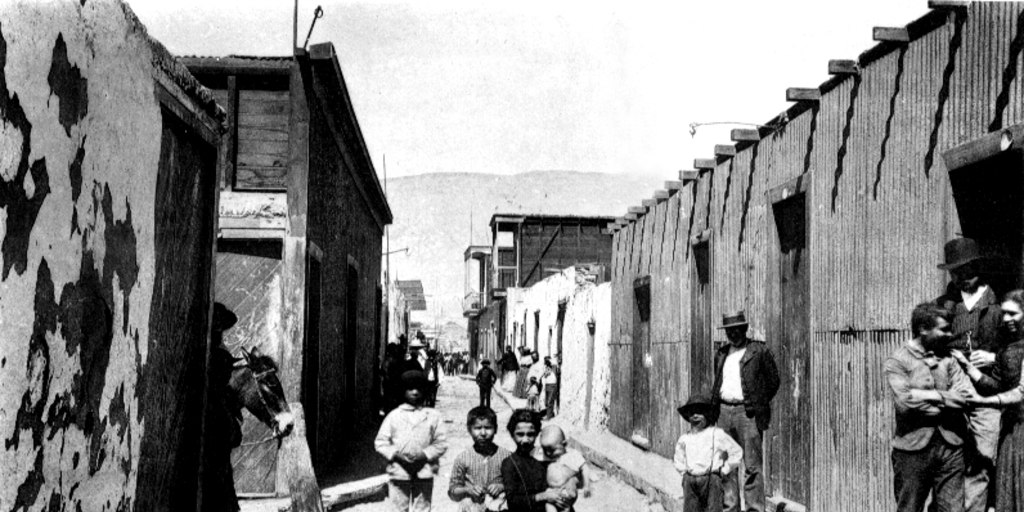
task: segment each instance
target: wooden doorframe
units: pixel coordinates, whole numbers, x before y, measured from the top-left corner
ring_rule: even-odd
[[[689,238],[691,256],[689,267],[690,296],[689,317],[691,327],[691,338],[689,387],[691,395],[699,393],[711,393],[714,376],[714,359],[715,347],[713,341],[712,314],[714,259],[712,255],[713,233],[712,229],[706,229]],[[706,261],[698,260],[706,256]],[[704,254],[698,255],[698,250]]]
[[[778,494],[789,500],[807,505],[810,497],[811,437],[810,422],[811,416],[809,395],[811,318],[810,286],[811,191],[809,176],[801,176],[766,191],[766,201],[770,208],[769,235],[767,258],[767,279],[768,303],[777,306],[766,311],[767,343],[775,355],[781,381],[780,388],[771,408],[779,413],[774,415],[773,426],[765,437],[763,467],[766,494]],[[792,207],[790,201],[799,201],[802,208],[802,225],[781,225],[779,216],[788,214],[783,208]],[[796,260],[799,264],[798,282],[783,282],[784,275],[792,277],[792,269],[782,269],[789,260],[783,253],[784,249],[801,251]],[[797,290],[802,296],[788,299],[783,295]],[[797,246],[783,247],[785,235],[787,245],[794,243],[795,236],[801,236]],[[777,453],[785,453],[790,459],[774,460]],[[791,301],[802,302],[801,308],[788,307]],[[779,451],[772,446],[776,437],[782,445]],[[793,332],[802,333],[802,340],[794,339]]]

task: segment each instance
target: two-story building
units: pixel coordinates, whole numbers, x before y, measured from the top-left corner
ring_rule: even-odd
[[[599,282],[608,280],[612,249],[611,235],[604,229],[615,217],[593,217],[540,215],[494,214],[490,222],[492,236],[491,245],[470,245],[464,253],[465,271],[464,315],[468,320],[469,352],[474,363],[483,359],[495,360],[501,356],[505,346],[526,347],[546,355],[549,349],[539,342],[537,318],[509,318],[507,302],[510,290],[530,287],[548,276],[570,267],[585,267]]]

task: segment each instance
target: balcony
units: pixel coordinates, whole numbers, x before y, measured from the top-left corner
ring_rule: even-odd
[[[464,317],[468,317],[476,315],[486,306],[484,293],[476,292],[469,292],[464,298],[463,303]]]

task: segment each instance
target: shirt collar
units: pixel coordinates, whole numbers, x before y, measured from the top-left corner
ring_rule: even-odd
[[[424,407],[415,407],[407,403],[403,403],[398,406],[399,410],[400,409],[408,411],[415,411],[420,410]]]
[[[989,290],[988,286],[983,284],[979,286],[977,290],[973,293],[961,292],[961,296],[965,307],[968,311],[972,311],[975,307],[984,302],[982,299],[984,298]]]
[[[907,341],[905,346],[910,354],[915,358],[921,360],[933,368],[937,365],[940,358],[932,351],[927,351],[918,343],[914,343],[911,341]]]

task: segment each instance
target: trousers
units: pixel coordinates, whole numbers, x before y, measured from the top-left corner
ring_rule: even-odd
[[[912,452],[897,450],[893,450],[891,455],[894,473],[894,490],[898,512],[922,512],[930,492],[932,495],[932,505],[929,509],[935,512],[951,512],[964,510],[965,503],[964,484],[964,460],[962,447],[949,445],[942,437],[940,433],[935,431],[928,445],[924,449]]]
[[[763,432],[757,427],[755,419],[747,416],[744,404],[732,405],[722,403],[718,425],[740,445],[743,451],[743,458],[745,469],[745,477],[743,485],[743,496],[747,511],[765,512],[765,501],[763,467]],[[726,479],[723,491],[723,504],[725,512],[740,512],[739,482],[737,477]]]
[[[682,483],[684,498],[684,512],[723,512],[723,478],[718,472],[705,475],[693,475],[687,474],[683,475]]]
[[[431,508],[431,503],[433,484],[433,479],[423,479],[421,480],[390,480],[388,484],[388,499],[395,511],[400,512],[429,512]]]

